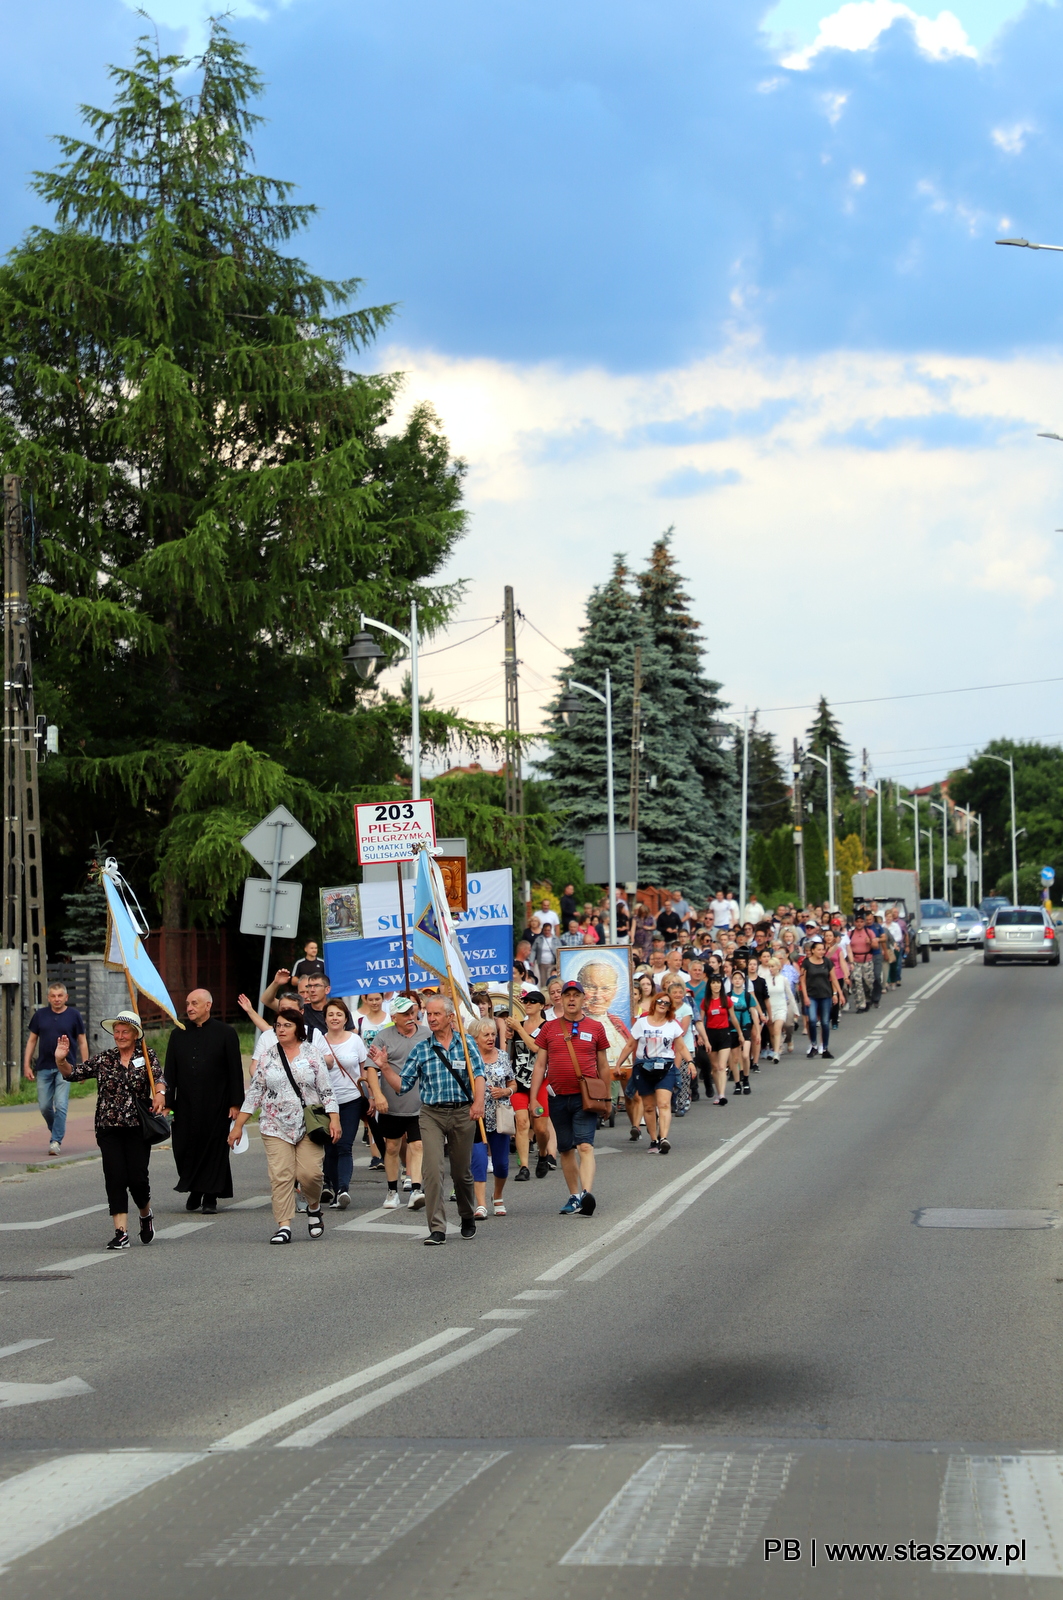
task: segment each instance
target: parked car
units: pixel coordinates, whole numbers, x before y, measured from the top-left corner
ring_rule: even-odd
[[[972,907],[961,907],[954,910],[954,917],[958,926],[960,943],[967,946],[984,947],[985,921],[977,909]]]
[[[985,932],[984,965],[993,965],[1002,960],[1040,960],[1057,967],[1060,963],[1059,938],[1051,917],[1039,906],[1012,907],[1008,906],[997,910]]]
[[[920,902],[922,928],[929,934],[929,941],[931,948],[948,949],[958,949],[960,940],[959,929],[951,906],[945,901],[925,899]]]
[[[1008,907],[1012,904],[1007,896],[990,896],[984,898],[980,901],[978,909],[987,924],[991,919],[995,911],[1003,907]]]

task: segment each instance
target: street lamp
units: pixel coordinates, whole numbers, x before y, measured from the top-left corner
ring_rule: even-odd
[[[1002,245],[1029,248],[1035,250],[1063,251],[1063,246],[1057,246],[1049,244],[1031,242],[1021,237],[999,239],[994,242],[998,245]]]
[[[411,797],[416,800],[421,798],[420,723],[418,678],[418,631],[416,602],[410,602],[410,634],[405,635],[387,623],[361,614],[362,632],[357,635],[345,654],[345,660],[350,661],[361,678],[366,678],[373,662],[381,656],[382,652],[371,634],[364,630],[371,627],[385,632],[400,642],[409,651],[411,666],[412,727],[411,732]]]
[[[929,805],[931,810],[937,810],[942,813],[943,862],[942,870],[943,876],[943,893],[942,898],[951,906],[951,898],[949,893],[948,870],[948,843],[947,820],[948,816],[947,801],[941,805],[931,801]]]
[[[1014,757],[1005,758],[983,751],[982,756],[999,762],[1009,768],[1010,803],[1011,813],[1011,847],[1013,890],[1013,904],[1018,905],[1017,880],[1017,842],[1014,777]],[[980,830],[980,846],[981,844],[981,828]]]
[[[558,710],[570,727],[583,707],[573,691],[578,690],[590,695],[605,706],[606,720],[607,820],[609,881],[609,942],[613,945],[617,944],[616,921],[616,838],[614,804],[611,672],[605,669],[605,695],[595,689],[572,679],[567,680],[567,692],[558,704]]]
[[[866,775],[861,786],[866,793],[874,794],[877,799],[876,840],[876,870],[882,870],[882,795],[881,780],[875,785],[870,785],[866,780]]]
[[[898,804],[912,810],[914,815],[914,852],[915,872],[917,879],[917,896],[921,897],[921,884],[920,851],[919,839],[920,835],[918,805],[918,797],[906,801],[899,795],[897,795]]]
[[[804,761],[815,761],[826,767],[828,802],[828,845],[829,909],[835,909],[835,865],[834,842],[833,786],[831,756],[831,748],[829,743],[826,748],[826,757],[821,757],[810,751],[803,752]]]
[[[971,813],[969,809],[956,805],[956,809],[964,816],[965,826],[965,835],[964,839],[965,847],[964,861],[965,873],[965,904],[971,907],[971,896],[970,889],[971,883],[970,860],[970,833]]]
[[[923,835],[928,841],[928,850],[929,858],[928,867],[929,889],[929,898],[933,900],[933,889],[934,885],[933,876],[933,827],[927,830],[921,830]]]
[[[741,726],[743,742],[741,801],[739,895],[740,917],[744,918],[747,888],[749,739],[749,723],[748,708],[745,707],[741,724],[718,721],[711,723],[707,732],[718,737],[734,732]]]

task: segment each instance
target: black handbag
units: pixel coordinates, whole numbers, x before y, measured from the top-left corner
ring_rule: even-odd
[[[303,1108],[304,1127],[307,1138],[316,1145],[325,1146],[329,1141],[330,1117],[321,1104],[307,1105],[295,1081],[283,1051],[278,1044],[278,1054],[291,1086]]]
[[[171,1128],[170,1119],[164,1114],[156,1114],[149,1105],[145,1106],[140,1100],[135,1100],[142,1135],[150,1146],[163,1143],[171,1138]],[[144,1062],[148,1077],[152,1099],[155,1094],[155,1084],[150,1065],[145,1055]]]

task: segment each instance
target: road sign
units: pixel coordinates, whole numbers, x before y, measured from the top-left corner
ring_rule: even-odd
[[[1041,882],[1046,885],[1051,885],[1054,883],[1055,875],[1054,869],[1046,866],[1041,869],[1040,876]]]
[[[425,844],[435,848],[436,834],[433,802],[429,799],[401,802],[360,803],[354,807],[357,834],[358,858],[361,865],[378,865],[415,859],[420,845]]]
[[[240,933],[261,936],[268,934],[272,937],[294,937],[297,932],[303,885],[288,881],[278,883],[271,927],[270,922],[270,899],[272,883],[269,879],[250,878],[245,880],[240,925]]]
[[[278,875],[282,876],[311,850],[315,847],[316,841],[284,806],[278,806],[241,840],[244,847],[265,870],[272,873],[276,857],[278,828],[281,823],[281,837]]]

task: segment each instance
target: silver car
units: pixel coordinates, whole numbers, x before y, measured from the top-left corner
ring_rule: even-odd
[[[965,946],[984,947],[985,921],[976,908],[970,907],[959,907],[954,912],[954,917],[958,926],[960,943]]]
[[[1060,963],[1059,938],[1051,917],[1039,906],[1009,907],[996,910],[985,935],[984,965],[992,965],[1001,960],[1040,960],[1057,967]]]
[[[949,949],[955,950],[959,948],[960,937],[959,928],[951,906],[945,901],[927,899],[920,901],[922,929],[929,933],[930,948]]]

